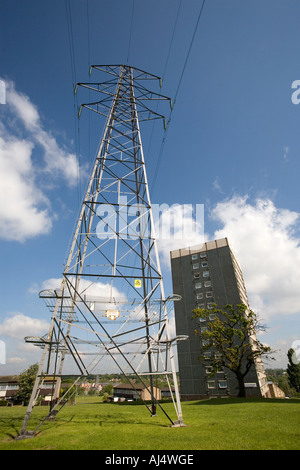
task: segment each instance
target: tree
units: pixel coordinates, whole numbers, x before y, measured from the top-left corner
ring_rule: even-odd
[[[105,385],[102,389],[99,394],[100,396],[104,396],[105,394],[110,395],[114,394],[113,393],[113,386],[112,384],[109,384]]]
[[[21,373],[19,377],[19,386],[18,397],[22,398],[25,404],[29,401],[32,391],[37,373],[38,369],[38,364],[33,364],[26,370]]]
[[[287,367],[287,371],[288,379],[290,387],[295,389],[298,392],[300,392],[300,364],[296,357],[294,349],[290,348],[292,349],[289,349],[287,354],[289,362]]]
[[[244,379],[255,362],[264,356],[270,358],[271,348],[262,344],[256,337],[256,332],[261,331],[265,331],[266,326],[259,324],[256,314],[244,304],[239,304],[234,307],[228,304],[219,310],[215,303],[213,309],[197,309],[193,310],[193,317],[201,319],[206,322],[205,326],[195,330],[196,335],[201,335],[202,342],[201,355],[198,360],[207,362],[207,354],[204,353],[210,350],[210,376],[219,370],[224,367],[228,369],[234,373],[237,379],[239,388],[238,397],[245,397],[245,392]]]

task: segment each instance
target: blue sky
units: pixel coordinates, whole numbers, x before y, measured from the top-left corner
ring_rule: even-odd
[[[39,351],[32,352],[22,340],[25,335],[46,333],[49,315],[38,293],[48,280],[60,278],[80,203],[104,124],[100,117],[83,113],[78,123],[73,92],[74,81],[88,81],[89,65],[126,63],[163,77],[162,93],[176,101],[172,113],[166,108],[166,116],[170,121],[166,134],[161,123],[146,123],[141,126],[152,203],[205,204],[205,237],[212,239],[226,236],[242,268],[251,305],[270,327],[261,339],[279,351],[271,367],[285,367],[287,349],[300,338],[300,253],[299,238],[300,106],[292,102],[292,83],[300,78],[298,51],[300,5],[297,0],[225,0],[206,0],[198,26],[195,30],[202,2],[198,0],[87,0],[27,0],[4,0],[1,4],[0,33],[0,77],[6,86],[6,104],[0,104],[0,272],[1,279],[0,338],[6,344],[6,364],[0,364],[0,374],[20,372],[30,364],[39,360]],[[172,291],[169,264],[165,260],[166,251],[161,247],[162,265],[167,293]]]

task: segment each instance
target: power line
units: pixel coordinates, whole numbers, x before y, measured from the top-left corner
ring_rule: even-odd
[[[172,35],[168,52],[164,70],[163,72],[162,79],[164,79],[168,63],[172,47],[176,29],[177,27],[178,20],[181,7],[182,3],[182,0],[180,0],[174,25]]]
[[[130,29],[129,40],[127,56],[127,65],[129,61],[130,47],[131,49],[131,42],[133,26],[134,10],[134,0],[132,0],[132,5],[131,20]]]
[[[198,16],[197,21],[193,34],[189,48],[187,54],[178,85],[175,95],[173,103],[174,106],[177,98],[177,97],[181,84],[185,71],[190,54],[194,41],[198,27],[202,14],[205,2],[205,0],[203,0],[202,3],[202,5]]]
[[[162,76],[162,82],[163,82],[165,75],[172,47],[177,26],[180,11],[182,2],[182,0],[180,0],[174,25],[170,42],[169,50],[168,51],[164,69]],[[153,135],[155,123],[155,121],[153,121],[152,126],[148,148],[148,154],[150,154],[150,149],[152,142]],[[157,101],[156,107],[156,111],[157,111],[159,103]]]
[[[65,0],[66,15],[67,21],[68,36],[69,44],[70,58],[71,66],[71,70],[73,89],[74,90],[77,81],[76,78],[75,52],[72,19],[70,0]],[[80,164],[80,137],[79,126],[77,122],[77,108],[78,110],[77,96],[74,95],[73,106],[74,104],[74,116],[75,138],[75,152],[77,157],[78,165],[77,177],[78,185],[77,184],[78,192],[78,204],[80,204],[81,196],[81,187]]]
[[[71,71],[72,75],[73,87],[75,87],[76,81],[76,69],[75,64],[74,43],[73,36],[72,19],[70,3],[70,0],[65,0],[66,13],[67,19],[68,35],[69,41],[69,45],[71,64]]]
[[[86,8],[87,26],[87,37],[88,55],[88,69],[91,65],[90,58],[90,28],[89,11],[89,0],[86,0]]]
[[[203,11],[205,3],[205,0],[203,0],[202,3],[194,30],[189,47],[183,67],[174,98],[173,103],[173,108],[170,113],[167,123],[167,127],[162,141],[160,149],[157,163],[153,178],[151,191],[153,191],[158,173],[159,167],[161,163],[163,150],[165,143],[170,122],[171,122],[172,115],[177,98],[182,81],[186,68],[189,58],[194,41],[199,24]]]

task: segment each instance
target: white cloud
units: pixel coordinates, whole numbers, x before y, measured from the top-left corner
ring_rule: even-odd
[[[101,297],[109,297],[110,293],[111,285],[110,283],[92,282],[81,277],[78,290],[81,295]],[[43,282],[40,290],[59,290],[61,286],[62,278],[51,278],[44,281]],[[116,287],[113,287],[112,292],[112,296],[115,298],[125,300],[126,296],[119,291]],[[38,285],[34,284],[34,289],[36,289]],[[30,289],[30,292],[35,293],[34,291]]]
[[[224,226],[213,234],[215,239],[227,237],[230,244],[242,269],[251,306],[265,319],[275,315],[285,315],[299,313],[300,309],[300,292],[299,288],[300,274],[300,240],[295,236],[300,214],[286,209],[278,209],[270,199],[257,199],[254,204],[249,203],[247,197],[237,197],[218,203],[212,211],[212,217]]]
[[[30,100],[28,96],[16,90],[14,83],[6,80],[6,105],[1,108],[3,119],[0,125],[0,235],[2,239],[22,242],[37,235],[46,234],[51,230],[53,217],[50,202],[44,192],[45,185],[43,180],[43,190],[38,180],[43,176],[47,175],[48,187],[62,179],[66,181],[69,186],[73,186],[77,183],[79,168],[76,156],[60,146],[52,133],[44,128],[38,109]],[[34,163],[33,152],[39,152],[38,163]]]
[[[17,313],[5,318],[0,326],[0,333],[1,337],[7,337],[17,339],[24,339],[25,336],[32,336],[44,334],[48,331],[49,325],[47,321],[27,316],[22,313]]]
[[[53,173],[57,177],[63,177],[66,181],[68,185],[72,186],[76,184],[78,180],[79,168],[78,162],[76,156],[59,146],[55,138],[50,131],[44,129],[41,120],[37,107],[30,101],[29,97],[22,93],[18,92],[12,82],[7,82],[7,103],[21,121],[29,133],[31,141],[40,145],[43,149],[45,166],[44,171]]]
[[[7,363],[8,364],[13,365],[17,365],[26,363],[26,361],[27,361],[25,357],[21,357],[15,356],[17,357],[12,357],[8,358]]]
[[[25,368],[25,365],[36,363],[40,358],[41,350],[30,343],[26,343],[23,339],[27,336],[42,336],[49,331],[49,323],[45,319],[33,318],[18,312],[19,313],[13,313],[3,319],[0,325],[0,336],[6,345],[6,360],[4,365],[2,365],[2,373],[11,374],[17,374],[21,372],[20,367]]]
[[[16,91],[13,82],[10,81],[5,84],[7,85],[6,90],[7,103],[14,110],[14,114],[21,119],[27,130],[32,131],[36,131],[41,127],[39,114],[37,109],[35,105],[31,103],[29,97],[22,93]]]
[[[171,206],[161,204],[160,208],[160,213],[154,215],[155,225],[155,232],[157,240],[158,248],[161,259],[164,264],[170,265],[170,251],[185,247],[203,243],[205,241],[204,236],[204,208],[202,204],[197,205],[196,207],[192,204],[175,204]]]
[[[217,175],[213,183],[212,189],[217,191],[221,194],[224,194],[224,190],[223,192],[219,179],[219,175],[218,177]]]
[[[34,171],[31,159],[32,143],[24,140],[20,140],[10,137],[5,139],[0,136],[0,237],[7,240],[12,240],[23,241],[28,238],[41,234],[48,233],[51,228],[52,224],[48,208],[48,201],[44,194],[36,187],[34,176]]]

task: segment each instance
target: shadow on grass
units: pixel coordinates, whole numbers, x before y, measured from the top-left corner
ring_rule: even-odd
[[[24,407],[24,415],[14,416],[1,416],[0,421],[0,428],[3,432],[1,434],[0,441],[6,436],[14,440],[16,437],[20,436],[20,434],[26,410],[26,407]],[[41,427],[44,429],[48,429],[51,428],[52,421],[46,419],[45,416],[39,418],[38,416],[33,415],[30,420],[28,424],[28,428],[32,431],[36,430],[44,419],[45,419]],[[59,427],[72,422],[75,418],[75,414],[67,416],[62,416],[57,420],[55,422],[57,427]],[[37,431],[37,436],[39,433]],[[13,408],[10,409],[14,410]]]
[[[283,404],[296,403],[300,405],[300,399],[266,398],[253,398],[249,397],[247,398],[212,398],[204,399],[197,401],[183,401],[182,403],[187,406],[196,405],[215,405],[213,406],[220,405],[228,405],[248,403],[268,404],[270,403]]]

